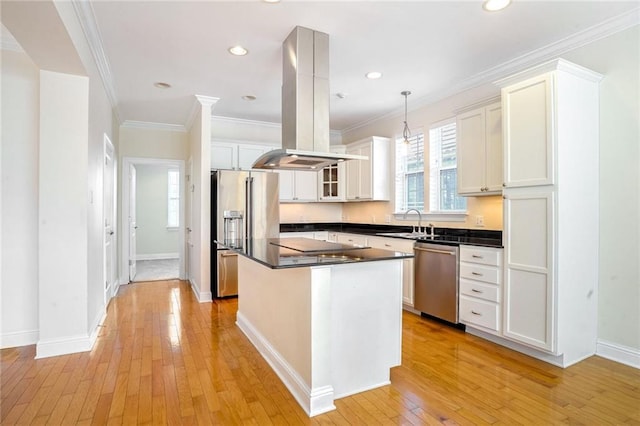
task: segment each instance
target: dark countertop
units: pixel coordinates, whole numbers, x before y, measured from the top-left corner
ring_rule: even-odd
[[[319,223],[285,224],[280,224],[280,232],[301,232],[324,231],[350,233],[384,237],[389,238],[395,238],[408,239],[416,241],[447,245],[458,245],[462,244],[466,245],[479,246],[502,248],[502,231],[449,228],[442,228],[434,227],[434,233],[439,236],[432,238],[422,238],[418,239],[384,235],[378,235],[382,233],[403,232],[412,232],[412,226],[383,225],[384,224],[362,224],[333,222],[331,223]]]
[[[342,250],[338,247],[343,245],[337,244],[325,250],[305,252],[279,246],[280,239],[275,239],[248,239],[239,244],[238,240],[226,241],[215,241],[219,244],[246,257],[273,269],[317,266],[356,263],[397,259],[412,258],[414,253],[406,253],[370,248],[356,248],[349,246]],[[286,242],[287,238],[282,240]]]

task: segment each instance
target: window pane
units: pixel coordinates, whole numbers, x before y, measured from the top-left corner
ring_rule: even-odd
[[[168,182],[167,195],[168,193],[167,224],[168,227],[179,227],[179,196],[180,192],[179,179],[179,170],[172,169],[168,171]]]
[[[417,133],[409,138],[409,143],[405,143],[402,138],[396,139],[396,166],[395,193],[396,199],[395,210],[399,212],[412,208],[420,210],[424,210],[424,133]]]
[[[452,122],[441,126],[430,129],[430,211],[439,211],[466,210],[466,198],[457,196],[457,164],[456,141],[456,123]]]

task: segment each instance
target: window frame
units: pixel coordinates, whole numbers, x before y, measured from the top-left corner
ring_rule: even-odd
[[[429,183],[428,187],[429,195],[429,213],[434,215],[457,216],[462,216],[466,218],[468,210],[466,197],[457,196],[457,186],[455,189],[455,197],[464,201],[464,208],[458,209],[442,210],[440,203],[442,198],[442,194],[440,182],[441,171],[455,169],[457,178],[457,170],[458,166],[457,161],[458,150],[457,141],[457,128],[456,117],[452,117],[448,119],[433,123],[429,127]],[[432,143],[432,132],[454,124],[455,130],[455,137],[454,142],[456,161],[455,166],[449,165],[445,166],[437,165],[434,169],[434,162],[437,160],[431,157],[434,151],[434,147]],[[434,175],[436,179],[434,183]]]

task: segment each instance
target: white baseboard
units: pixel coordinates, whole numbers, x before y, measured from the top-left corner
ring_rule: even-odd
[[[192,291],[194,294],[199,303],[211,302],[213,300],[212,298],[212,294],[210,291],[206,292],[200,292],[198,284],[194,280],[190,278],[189,281]]]
[[[633,348],[599,339],[597,343],[596,355],[633,367],[640,369],[640,350]]]
[[[151,260],[172,259],[178,259],[179,257],[179,253],[158,253],[154,254],[140,254],[136,255],[136,261],[141,260]]]
[[[4,333],[0,336],[0,349],[3,349],[36,344],[38,340],[39,336],[39,330],[26,330],[28,331],[23,331]]]
[[[336,409],[333,403],[334,397],[334,391],[332,386],[327,386],[311,389],[294,369],[245,317],[238,311],[236,324],[247,337],[280,378],[299,404],[307,414],[311,417]]]
[[[38,341],[36,347],[36,355],[35,359],[39,359],[44,358],[81,352],[86,352],[91,350],[96,339],[92,340],[92,336],[85,335],[83,336],[78,336],[65,338],[61,339],[41,340]]]

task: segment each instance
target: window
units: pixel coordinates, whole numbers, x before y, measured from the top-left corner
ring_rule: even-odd
[[[456,123],[451,121],[436,124],[429,130],[430,150],[430,192],[429,190],[430,211],[435,212],[460,212],[466,210],[466,198],[457,195],[457,164],[456,141]]]
[[[168,207],[167,228],[175,228],[179,227],[179,216],[180,186],[179,169],[168,169]]]
[[[403,137],[396,139],[396,149],[395,204],[397,212],[403,212],[409,209],[414,208],[420,211],[424,211],[424,134],[420,132],[408,138],[409,143],[404,143]]]

